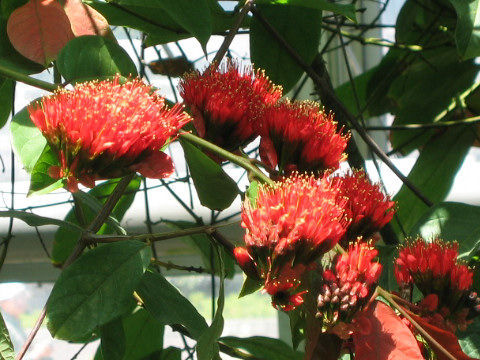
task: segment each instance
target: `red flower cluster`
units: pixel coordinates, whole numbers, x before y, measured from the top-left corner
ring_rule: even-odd
[[[379,185],[371,182],[363,170],[358,170],[348,174],[343,177],[334,177],[333,182],[340,182],[340,195],[348,199],[347,205],[345,210],[348,217],[351,221],[345,234],[340,243],[344,248],[348,247],[349,241],[354,241],[360,236],[365,240],[370,239],[373,235],[384,227],[393,218],[395,211],[395,202],[383,193]]]
[[[255,72],[252,67],[246,66],[240,71],[236,62],[229,61],[218,69],[213,67],[208,68],[201,74],[198,70],[188,74],[179,82],[180,93],[185,103],[190,107],[193,118],[193,122],[199,136],[220,146],[230,151],[235,151],[251,142],[258,134],[257,125],[262,117],[266,107],[275,103],[282,95],[282,88],[274,85],[263,72],[259,70]]]
[[[173,171],[173,165],[169,156],[160,151],[165,144],[176,136],[177,131],[191,119],[178,105],[168,109],[163,98],[138,79],[121,84],[118,76],[113,81],[89,82],[77,85],[73,91],[59,90],[51,96],[44,98],[28,107],[31,119],[42,132],[50,146],[58,152],[60,166],[50,168],[49,172],[52,177],[65,179],[69,191],[78,191],[78,182],[93,188],[95,180],[118,177],[136,171],[147,177],[160,178],[169,176]]]
[[[238,262],[247,275],[253,279],[261,280],[265,282],[264,290],[273,296],[274,305],[279,305],[285,310],[290,309],[288,301],[279,302],[275,299],[285,298],[290,300],[290,305],[298,304],[299,300],[295,296],[302,272],[310,266],[320,256],[334,247],[345,232],[347,221],[344,215],[344,201],[339,203],[338,190],[325,178],[318,179],[312,176],[295,175],[271,186],[260,186],[255,203],[246,198],[242,211],[242,225],[246,230],[245,241],[246,249],[236,249],[235,254]],[[284,279],[289,279],[290,285],[284,286],[280,285]]]
[[[348,252],[337,256],[334,269],[328,269],[323,272],[323,283],[319,294],[317,298],[317,317],[323,318],[323,323],[324,329],[329,329],[341,323],[350,323],[358,310],[361,310],[368,301],[379,278],[382,270],[382,265],[373,259],[379,254],[372,246],[364,242],[358,242],[349,246]],[[349,333],[353,329],[342,325],[340,329],[347,329]]]
[[[415,284],[425,297],[419,305],[429,313],[436,312],[431,318],[438,320],[439,316],[448,324],[456,326],[465,327],[468,314],[476,311],[473,307],[478,307],[477,296],[471,289],[473,282],[473,271],[465,265],[458,261],[458,242],[449,243],[437,238],[428,243],[423,239],[419,237],[414,240],[409,239],[400,249],[398,257],[395,263],[395,277],[401,288],[408,288]]]
[[[293,171],[306,172],[313,172],[320,175],[327,170],[336,170],[341,162],[347,158],[343,152],[346,148],[349,136],[337,132],[337,123],[333,121],[333,114],[327,114],[321,109],[319,104],[311,101],[293,102],[286,100],[278,103],[268,108],[261,123],[260,133],[261,137],[260,150],[261,159],[274,170],[277,166],[281,175],[290,175]]]

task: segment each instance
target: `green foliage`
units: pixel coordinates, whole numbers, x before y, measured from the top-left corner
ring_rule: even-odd
[[[9,333],[4,321],[3,317],[0,313],[0,359],[3,360],[13,360],[15,357],[15,355],[12,342],[11,341]]]
[[[52,218],[40,216],[29,212],[12,210],[6,211],[0,211],[0,217],[10,218],[11,217],[16,218],[25,222],[30,226],[34,226],[55,225],[61,227],[63,227],[75,232],[81,232],[84,230],[74,223],[68,221],[64,221]]]
[[[62,179],[52,179],[49,174],[49,169],[54,166],[60,167],[60,163],[58,157],[57,152],[47,144],[43,150],[40,156],[32,170],[31,175],[30,186],[28,196],[45,194],[63,187],[64,184]]]
[[[182,139],[181,142],[194,184],[197,191],[200,202],[205,206],[213,210],[222,210],[230,206],[233,201],[237,196],[239,191],[235,181],[226,174],[222,167],[206,155],[194,145]]]
[[[147,267],[150,262],[151,252],[147,244],[135,240],[101,245],[86,253],[62,272],[53,289],[47,304],[47,326],[53,336],[60,339],[75,341],[83,339],[91,334],[99,326],[104,325],[125,312],[131,301],[134,290],[140,282]]]
[[[136,66],[123,48],[111,41],[100,36],[83,36],[71,40],[62,50],[58,56],[57,65],[60,72],[65,79],[70,82],[80,82],[95,79],[101,79],[105,77],[121,74],[125,76],[133,76],[137,75]]]
[[[454,7],[457,14],[457,23],[455,35],[456,43],[459,54],[463,60],[473,58],[480,55],[480,34],[479,30],[480,20],[478,13],[478,9],[480,4],[478,0],[466,2],[459,0],[450,0],[450,2]]]
[[[226,337],[219,338],[220,342],[230,346],[236,348],[246,351],[257,359],[270,360],[270,359],[283,360],[299,360],[303,359],[303,353],[295,351],[289,346],[281,340],[265,337],[257,336],[246,338],[241,338],[230,336]]]
[[[78,200],[77,204],[81,209],[87,223],[92,221],[101,207],[118,183],[119,179],[113,179],[104,182],[92,189],[87,193],[79,192],[75,195]],[[119,225],[119,222],[134,200],[136,192],[140,186],[140,178],[136,176],[129,184],[126,190],[117,203],[114,208],[111,215],[107,218],[106,222],[97,233],[100,234],[110,234],[114,233],[121,234],[125,234],[125,230]],[[66,228],[59,228],[54,236],[52,255],[52,263],[59,265],[63,264],[73,251],[79,239],[79,234]],[[66,215],[65,220],[71,223],[79,224],[74,207]]]
[[[321,10],[299,7],[290,7],[267,5],[257,5],[257,10],[299,55],[305,63],[310,64],[317,53],[319,44],[322,15]],[[256,67],[265,69],[272,82],[283,86],[284,93],[288,92],[298,82],[304,71],[285,49],[266,29],[258,19],[254,17],[251,24],[250,39],[250,49],[252,61]]]
[[[13,96],[13,87],[14,83],[10,80],[4,79],[0,77],[0,128],[2,128],[6,123],[9,117],[12,108]]]

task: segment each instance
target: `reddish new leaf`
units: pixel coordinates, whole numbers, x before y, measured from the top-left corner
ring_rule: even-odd
[[[30,0],[28,3],[16,9],[10,16],[7,23],[7,31],[9,39],[16,50],[28,59],[46,66],[55,59],[59,52],[68,41],[74,37],[69,20],[62,6],[55,0]]]
[[[466,355],[462,350],[457,338],[454,333],[440,328],[431,324],[427,322],[427,320],[409,312],[409,315],[433,338],[446,350],[452,355],[454,359],[459,360],[479,360]],[[452,358],[445,355],[443,351],[438,348],[438,346],[427,339],[425,339],[433,350],[434,350],[438,360],[449,360]]]
[[[81,0],[65,0],[64,10],[70,20],[72,29],[75,36],[90,35],[96,35],[113,38],[108,22],[101,14],[91,7],[85,4],[83,4]]]
[[[395,313],[390,307],[379,301],[374,301],[366,311],[365,317],[370,320],[370,332],[363,334],[359,332],[355,332],[353,337],[355,348],[355,360],[361,360],[424,360],[416,341],[412,333],[409,329]]]

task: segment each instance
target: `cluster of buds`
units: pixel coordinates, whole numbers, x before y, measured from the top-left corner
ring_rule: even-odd
[[[458,243],[454,242],[450,243],[437,238],[430,242],[426,242],[423,238],[418,237],[414,240],[410,239],[400,248],[399,255],[395,263],[395,277],[401,289],[409,291],[414,283],[424,296],[420,304],[426,318],[436,325],[454,331],[458,328],[465,329],[468,321],[480,312],[480,301],[476,292],[472,291],[473,277],[473,270],[465,264],[458,260]]]
[[[351,323],[356,313],[364,307],[368,302],[373,292],[382,270],[382,266],[374,259],[379,252],[369,244],[364,242],[358,242],[350,245],[347,252],[337,256],[331,269],[324,270],[322,283],[319,294],[317,298],[317,312],[316,316],[322,320],[324,330],[330,331],[335,328],[338,334],[338,329],[342,329],[339,335],[343,338],[348,338],[354,330],[344,325]]]

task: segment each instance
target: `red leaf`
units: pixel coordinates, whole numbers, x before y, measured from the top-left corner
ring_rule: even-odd
[[[46,66],[55,58],[66,43],[74,37],[69,20],[62,6],[56,0],[30,0],[28,3],[16,9],[10,16],[7,23],[7,33],[12,44],[17,51],[28,59]]]
[[[369,333],[363,334],[359,332],[355,332],[353,336],[355,347],[355,360],[422,360],[424,359],[417,344],[416,340],[412,333],[409,329],[395,313],[390,307],[379,301],[374,301],[365,312],[365,317],[369,319],[371,324]]]
[[[90,35],[98,35],[111,38],[113,37],[108,22],[101,14],[91,7],[81,2],[81,0],[65,0],[64,10],[70,20],[72,29],[75,36]]]
[[[440,328],[427,322],[427,320],[409,312],[408,312],[411,317],[431,336],[452,355],[454,359],[459,360],[479,360],[466,355],[462,350],[459,343],[457,338],[454,333]],[[435,344],[431,342],[427,339],[425,339],[431,347],[434,350],[438,360],[450,360],[450,358],[441,351]]]

